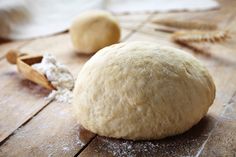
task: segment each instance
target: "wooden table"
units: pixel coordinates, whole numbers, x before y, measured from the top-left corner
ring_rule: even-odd
[[[8,64],[4,57],[5,53],[10,49],[17,48],[23,51],[34,52],[49,52],[56,56],[59,61],[70,67],[75,77],[83,65],[91,56],[81,55],[74,53],[68,33],[59,34],[54,36],[25,41],[7,42],[3,42],[0,46],[0,134],[0,157],[15,156],[19,157],[44,156],[141,156],[204,156],[208,157],[223,156],[236,156],[236,48],[236,1],[232,0],[220,0],[221,9],[202,12],[189,12],[122,15],[118,16],[122,27],[122,41],[144,40],[177,47],[185,50],[200,59],[207,67],[213,76],[217,89],[216,100],[206,116],[195,126],[184,134],[156,141],[141,141],[137,142],[113,139],[98,136],[80,127],[76,120],[73,110],[72,105],[50,101],[44,99],[50,92],[24,79],[17,71],[15,66]],[[199,53],[173,43],[170,39],[170,33],[155,31],[158,26],[150,22],[159,18],[192,19],[205,22],[210,21],[218,24],[220,28],[226,28],[230,29],[232,38],[225,43],[217,44],[198,44],[197,47],[204,50],[204,52]]]

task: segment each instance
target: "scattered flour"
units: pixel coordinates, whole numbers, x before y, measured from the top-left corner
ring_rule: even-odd
[[[135,141],[129,140],[115,139],[103,137],[98,137],[99,144],[95,148],[95,152],[105,152],[110,155],[116,157],[137,157],[141,156],[143,157],[162,156],[166,156],[171,157],[175,156],[188,157],[195,156],[195,155],[202,144],[207,137],[202,138],[202,136],[198,137],[190,137],[192,136],[185,137],[181,136],[178,136],[161,140],[151,141]]]
[[[159,145],[148,141],[137,142],[128,140],[120,140],[122,141],[115,140],[111,140],[107,138],[101,140],[103,144],[98,146],[99,149],[102,149],[107,152],[112,154],[112,156],[117,157],[123,157],[127,156],[128,157],[147,156],[151,156],[156,153],[155,150],[159,149]]]
[[[71,103],[72,99],[72,90],[74,86],[74,79],[72,75],[69,71],[69,70],[66,66],[62,64],[57,62],[55,58],[51,55],[49,54],[45,54],[42,59],[41,63],[33,64],[32,67],[38,71],[44,74],[51,83],[56,89],[51,92],[47,98],[48,99],[54,99],[60,102],[62,102]]]

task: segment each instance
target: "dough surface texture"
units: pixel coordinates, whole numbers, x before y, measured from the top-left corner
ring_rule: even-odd
[[[71,26],[69,30],[72,42],[73,45],[77,52],[80,53],[89,54],[94,53],[106,46],[108,46],[118,42],[120,39],[120,27],[116,19],[112,14],[108,13],[109,12],[94,10],[96,11],[87,11],[79,15],[74,21]]]
[[[207,69],[196,59],[191,55],[181,50],[175,48],[157,45],[157,43],[137,41],[117,44],[104,48],[94,55],[83,67],[78,76],[73,94],[73,102],[79,123],[85,128],[99,135],[104,136],[118,138],[138,140],[153,139],[158,139],[182,133],[186,131],[202,119],[215,99],[215,85]]]

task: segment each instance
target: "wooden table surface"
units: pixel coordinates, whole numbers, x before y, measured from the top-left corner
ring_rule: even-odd
[[[0,144],[0,157],[15,156],[19,157],[69,156],[80,156],[84,157],[91,156],[197,156],[195,157],[204,156],[209,157],[236,156],[236,48],[236,0],[220,0],[221,8],[216,10],[197,12],[183,12],[121,15],[117,16],[120,21],[122,28],[122,41],[131,41],[138,40],[153,41],[160,44],[169,45],[183,49],[197,57],[206,65],[213,77],[217,88],[216,98],[207,115],[195,126],[184,134],[156,141],[137,141],[139,142],[113,139],[98,136],[80,127],[75,118],[72,105],[50,101],[44,99],[50,91],[44,89],[23,78],[17,71],[15,66],[8,64],[4,57],[5,53],[10,49],[17,48],[23,51],[27,51],[31,53],[37,52],[41,53],[45,52],[49,52],[56,56],[57,59],[68,66],[76,77],[83,64],[92,56],[78,55],[73,50],[68,32],[49,37],[40,38],[31,40],[11,42],[2,41],[0,47]],[[154,30],[159,27],[151,22],[152,20],[166,18],[203,21],[217,23],[221,29],[228,28],[231,33],[231,39],[224,43],[218,44],[199,44],[194,46],[204,50],[203,52],[196,52],[190,49],[177,45],[170,40],[170,34]]]

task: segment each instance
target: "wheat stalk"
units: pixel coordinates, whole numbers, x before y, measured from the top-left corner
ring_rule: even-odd
[[[217,29],[217,25],[215,24],[206,23],[193,21],[182,21],[170,19],[159,19],[161,20],[157,20],[153,21],[153,23],[166,26],[171,27],[182,29],[199,30],[215,30]]]
[[[175,42],[179,45],[190,49],[196,53],[198,53],[202,54],[206,56],[210,56],[211,54],[207,49],[206,47],[200,47],[194,44],[195,43],[185,42]]]
[[[199,31],[193,30],[195,31],[178,31],[173,34],[172,37],[173,40],[179,42],[209,42],[213,43],[225,41],[226,39],[230,38],[229,33],[228,31]]]

